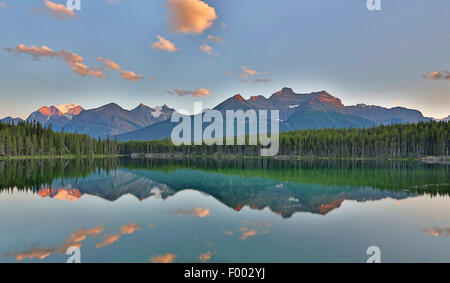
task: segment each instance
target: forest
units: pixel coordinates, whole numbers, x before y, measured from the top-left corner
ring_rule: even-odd
[[[384,125],[368,128],[332,129],[302,130],[280,133],[280,147],[278,155],[283,156],[318,157],[345,158],[418,158],[426,156],[448,156],[450,147],[450,128],[449,123],[432,121],[412,124],[404,124]],[[260,146],[230,146],[186,145],[176,146],[168,139],[152,141],[134,141],[119,143],[119,150],[120,154],[142,153],[159,154],[216,155],[258,156],[260,152]]]
[[[426,156],[448,156],[450,149],[450,128],[449,123],[432,121],[413,124],[406,124],[384,125],[368,128],[334,129],[302,130],[280,133],[280,147],[278,155],[283,156],[316,157],[345,158],[418,158]],[[184,145],[176,146],[168,139],[148,141],[134,141],[119,143],[114,138],[96,139],[84,134],[56,132],[49,127],[43,127],[38,123],[22,122],[16,125],[0,123],[0,157],[29,156],[90,156],[101,155],[110,156],[119,154],[128,155],[135,153],[201,155],[220,155],[259,156],[260,146],[239,145],[232,146]]]
[[[60,157],[69,155],[74,156],[115,155],[118,151],[117,141],[109,138],[103,140],[93,138],[87,135],[73,133],[57,132],[53,131],[50,127],[43,127],[38,123],[21,122],[16,125],[4,123],[0,123],[0,157],[31,156],[58,156]]]

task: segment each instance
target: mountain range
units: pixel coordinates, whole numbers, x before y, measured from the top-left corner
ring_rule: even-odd
[[[324,91],[302,94],[295,93],[291,88],[285,88],[273,94],[268,98],[261,96],[253,96],[248,99],[244,99],[240,94],[231,97],[218,105],[213,109],[221,111],[224,115],[226,110],[247,110],[251,109],[256,110],[279,110],[280,120],[280,132],[302,129],[337,128],[364,127],[370,127],[382,124],[401,123],[416,123],[420,121],[430,121],[431,119],[423,116],[419,111],[415,110],[397,107],[389,109],[377,106],[367,106],[368,111],[364,111],[362,104],[348,107],[343,105],[340,99],[335,97]],[[118,141],[162,139],[166,137],[170,137],[172,129],[177,125],[167,120],[156,124],[130,132],[118,135]]]
[[[226,110],[279,110],[280,120],[280,131],[285,131],[301,129],[368,127],[384,124],[407,123],[415,123],[421,121],[429,121],[433,119],[424,117],[420,111],[401,107],[389,108],[378,106],[360,104],[352,106],[344,106],[341,100],[324,91],[302,94],[296,93],[290,88],[284,88],[267,98],[261,95],[245,99],[239,94],[229,98],[212,109],[221,111],[224,115]],[[86,110],[76,103],[49,106],[45,106],[30,114],[26,120],[30,122],[38,122],[44,126],[51,125],[54,130],[81,133],[103,138],[117,136],[120,141],[159,139],[169,137],[176,124],[169,121],[174,110],[166,105],[152,108],[142,104],[131,110],[127,110],[114,103],[107,104],[98,108]],[[19,123],[22,119],[8,117],[0,120],[4,123]],[[443,120],[449,121],[450,116]]]
[[[37,192],[42,197],[48,197],[75,202],[85,194],[97,196],[105,200],[114,201],[127,194],[135,196],[138,200],[144,200],[151,197],[158,198],[165,200],[185,190],[195,190],[210,196],[238,212],[245,207],[255,210],[262,210],[266,208],[283,218],[290,218],[296,213],[306,212],[314,214],[325,215],[340,207],[344,201],[349,200],[360,202],[373,201],[388,198],[400,200],[417,196],[417,194],[400,191],[396,192],[368,187],[348,186],[325,186],[318,184],[312,184],[285,182],[268,178],[252,177],[250,182],[248,177],[244,177],[237,175],[220,174],[188,169],[171,171],[145,170],[137,170],[133,171],[125,168],[119,168],[115,174],[101,173],[92,175],[87,178],[74,181],[68,180],[58,180],[52,183],[52,188],[44,187]]]
[[[45,126],[51,125],[52,129],[58,131],[73,132],[91,135],[91,136],[104,138],[108,136],[112,137],[124,133],[132,131],[152,125],[169,119],[174,111],[166,105],[152,108],[142,104],[131,110],[127,110],[114,103],[107,104],[98,108],[87,110],[75,103],[67,104],[49,107],[45,106],[30,114],[26,121],[31,122],[38,122]],[[9,117],[0,120],[0,122],[11,123],[17,123],[24,120],[17,118],[13,119]]]

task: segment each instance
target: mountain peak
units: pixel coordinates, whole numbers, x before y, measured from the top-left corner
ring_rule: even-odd
[[[53,106],[49,107],[48,106],[44,106],[40,108],[39,107],[38,112],[41,114],[45,116],[63,115],[63,114],[57,107]]]
[[[265,97],[261,95],[257,95],[259,96],[252,96],[250,97],[250,101],[254,102],[260,99],[265,99]]]
[[[108,109],[114,109],[123,110],[123,108],[117,104],[115,103],[111,103],[107,104],[96,109],[92,109],[94,110],[98,110],[97,111],[99,110]]]
[[[283,88],[279,91],[274,94],[278,95],[286,95],[295,94],[292,88],[285,87]]]
[[[320,92],[319,92],[317,97],[313,98],[312,102],[313,101],[319,101],[319,102],[331,104],[337,107],[341,108],[345,108],[346,107],[342,104],[341,99],[335,97],[331,95],[327,92],[326,91],[322,91]]]
[[[73,112],[79,112],[74,115],[79,113],[83,109],[79,104],[75,103],[71,103],[69,104],[62,104],[55,106],[61,113],[66,114],[74,114]]]
[[[145,111],[149,110],[152,111],[153,109],[142,103],[140,103],[137,107],[131,110],[132,111]]]
[[[236,100],[241,101],[245,100],[240,94],[236,94],[234,97]]]

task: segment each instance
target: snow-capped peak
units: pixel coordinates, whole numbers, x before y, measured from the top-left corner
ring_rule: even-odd
[[[80,106],[79,104],[75,103],[72,103],[68,104],[63,104],[55,106],[56,108],[64,114],[67,114],[70,110]]]

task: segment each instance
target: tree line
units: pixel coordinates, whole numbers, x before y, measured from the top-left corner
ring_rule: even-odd
[[[450,127],[448,122],[438,122],[433,121],[410,124],[404,124],[384,125],[367,128],[300,130],[280,133],[280,146],[278,155],[286,156],[349,158],[416,158],[430,155],[437,156],[448,156],[450,152]],[[38,123],[21,122],[16,125],[0,123],[0,156],[57,156],[72,155],[76,156],[129,154],[134,153],[201,155],[225,155],[260,156],[260,145],[251,146],[247,145],[222,146],[218,145],[209,146],[204,144],[199,146],[189,145],[176,146],[168,139],[148,141],[134,141],[118,143],[116,139],[107,138],[103,139],[98,139],[82,134],[52,131],[51,126],[44,127]]]
[[[7,190],[8,191],[13,189],[39,191],[43,186],[52,188],[52,183],[56,180],[60,180],[64,186],[64,181],[76,183],[79,180],[83,180],[94,174],[100,175],[103,172],[112,172],[118,168],[119,162],[119,158],[77,158],[65,160],[58,159],[48,159],[0,160],[0,170],[1,174],[0,183],[0,192]]]
[[[448,122],[440,122],[433,121],[408,124],[381,125],[376,127],[366,128],[334,129],[299,130],[280,133],[280,146],[278,155],[289,156],[348,158],[417,158],[431,155],[436,156],[448,156],[450,149],[450,127]],[[207,145],[203,144],[198,146],[188,145],[175,146],[168,138],[162,140],[148,141],[133,141],[119,143],[119,152],[123,154],[140,153],[202,155],[235,155],[258,156],[260,152],[260,146],[238,145],[231,146]]]
[[[99,138],[95,139],[87,135],[74,133],[56,132],[51,129],[51,126],[45,127],[38,123],[34,122],[21,122],[16,125],[4,123],[0,123],[0,156],[54,156],[75,155],[73,156],[114,155],[118,153],[118,142],[114,139],[107,138],[103,140]]]

